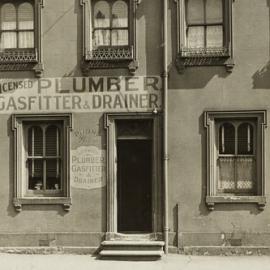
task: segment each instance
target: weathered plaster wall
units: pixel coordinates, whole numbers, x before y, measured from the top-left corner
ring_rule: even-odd
[[[268,165],[270,161],[270,132],[266,129],[265,147],[266,153],[266,188],[267,204],[264,211],[259,211],[256,205],[250,204],[242,204],[218,205],[213,212],[209,212],[205,205],[206,183],[206,131],[203,125],[203,112],[207,110],[255,110],[266,109],[269,115],[270,111],[269,46],[269,34],[270,12],[269,1],[240,0],[233,2],[233,35],[235,67],[230,75],[223,67],[197,67],[187,68],[181,76],[173,66],[170,72],[169,83],[169,148],[170,158],[169,167],[170,225],[171,230],[176,230],[176,214],[174,210],[176,204],[179,203],[179,230],[184,233],[179,238],[183,245],[200,245],[219,244],[223,242],[221,233],[240,233],[243,244],[260,243],[265,243],[255,235],[251,238],[252,233],[270,234],[269,203],[270,195],[269,183],[270,173]],[[173,36],[175,36],[175,13],[173,10],[172,24]]]

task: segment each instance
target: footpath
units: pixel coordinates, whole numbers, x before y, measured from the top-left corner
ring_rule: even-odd
[[[170,254],[157,261],[138,261],[116,260],[100,260],[90,255],[63,255],[59,254],[55,255],[32,255],[10,254],[0,253],[0,270],[87,270],[136,270],[144,269],[147,270],[224,270],[247,270],[251,269],[270,270],[270,256],[194,256]]]

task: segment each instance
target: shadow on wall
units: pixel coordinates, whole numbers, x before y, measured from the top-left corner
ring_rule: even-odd
[[[270,59],[265,65],[265,66],[260,69],[256,71],[252,77],[253,81],[253,89],[269,89],[270,87]],[[266,3],[269,9],[269,30],[270,30],[270,0],[266,0]],[[269,54],[270,52],[270,43],[269,45]],[[269,31],[269,35],[270,35],[270,31]]]
[[[269,89],[270,87],[270,61],[268,61],[268,63],[262,68],[254,73],[253,77],[252,75],[253,81],[253,89]]]

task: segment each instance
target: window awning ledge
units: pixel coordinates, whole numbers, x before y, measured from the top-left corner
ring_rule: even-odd
[[[22,205],[62,205],[64,210],[67,211],[69,211],[71,207],[72,203],[71,202],[71,198],[69,197],[56,197],[44,198],[38,197],[40,198],[35,197],[37,198],[14,198],[13,200],[13,204],[16,210],[16,211],[21,212],[22,208]]]
[[[266,204],[266,197],[264,196],[238,196],[234,195],[230,196],[231,195],[228,195],[224,196],[207,196],[206,199],[206,204],[209,210],[214,210],[215,204],[224,204],[231,203],[235,204],[242,203],[254,203],[258,205],[259,210],[263,210]]]

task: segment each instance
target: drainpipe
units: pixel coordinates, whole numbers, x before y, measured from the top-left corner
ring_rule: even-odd
[[[167,48],[167,26],[168,22],[167,15],[167,0],[163,0],[163,57],[163,156],[164,154],[163,161],[163,169],[164,191],[164,233],[165,249],[164,247],[165,254],[168,254],[169,237],[168,216],[168,136],[167,132],[168,128],[168,81]]]

